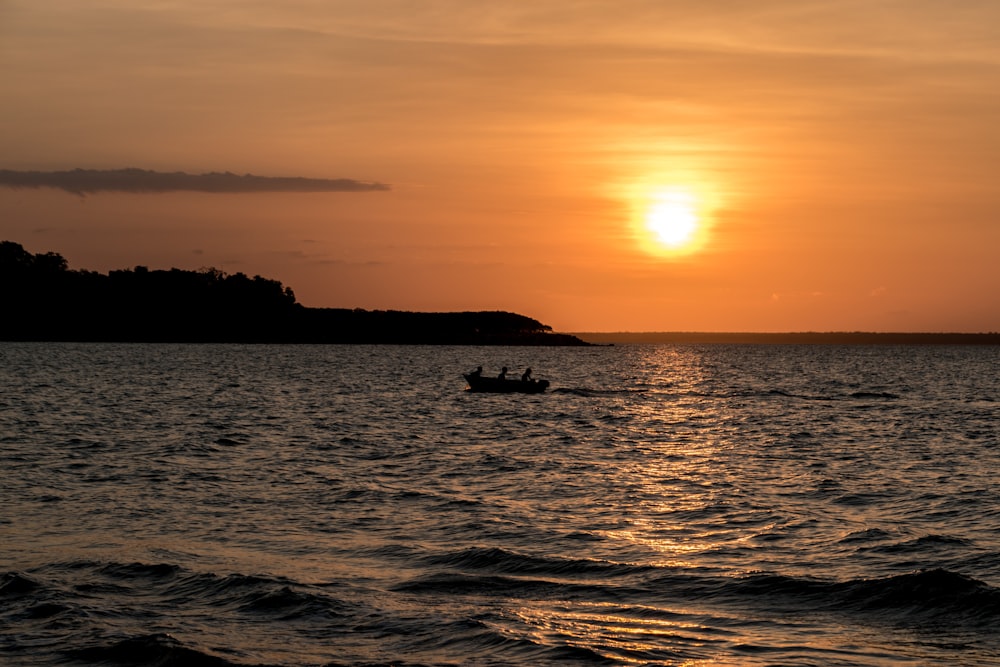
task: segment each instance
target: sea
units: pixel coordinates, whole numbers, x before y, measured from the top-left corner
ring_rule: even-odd
[[[7,666],[377,666],[500,665],[835,666],[1000,665],[1000,346],[636,345],[593,347],[324,346],[0,343],[0,664]],[[552,382],[544,395],[468,393],[462,374],[479,365],[491,374],[506,366]]]

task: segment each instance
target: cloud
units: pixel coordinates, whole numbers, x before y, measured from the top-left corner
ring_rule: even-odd
[[[0,170],[0,187],[23,188],[54,188],[80,195],[104,192],[154,193],[186,191],[213,193],[302,192],[361,192],[390,190],[389,186],[378,182],[368,182],[349,179],[325,179],[298,177],[270,177],[247,174],[241,176],[230,172],[220,173],[189,174],[182,172],[159,172],[134,168],[111,170],[80,169],[48,172]]]

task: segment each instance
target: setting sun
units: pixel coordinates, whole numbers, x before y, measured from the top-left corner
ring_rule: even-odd
[[[698,218],[692,204],[690,196],[677,193],[673,193],[663,197],[661,201],[654,204],[649,210],[646,217],[647,228],[654,234],[654,239],[668,248],[676,249],[688,243],[692,238],[697,228]]]
[[[640,187],[639,192],[633,191],[631,198],[633,202],[633,229],[638,246],[648,254],[658,257],[677,257],[691,254],[704,247],[707,237],[707,201],[702,192],[686,186],[656,187]]]

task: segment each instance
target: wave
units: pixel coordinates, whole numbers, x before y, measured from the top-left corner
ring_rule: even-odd
[[[167,633],[155,633],[82,648],[66,650],[62,652],[68,659],[99,664],[111,664],[158,667],[229,667],[237,664],[218,656],[187,647]],[[242,664],[238,667],[247,667]]]
[[[267,590],[247,596],[247,601],[239,607],[240,611],[258,613],[275,617],[279,620],[288,620],[302,618],[317,618],[324,617],[329,619],[346,617],[348,614],[341,604],[337,604],[326,598],[313,594],[296,591],[286,586],[278,590]]]
[[[757,393],[762,396],[774,396],[816,401],[835,401],[847,399],[854,399],[858,400],[871,399],[893,400],[901,398],[899,394],[883,391],[855,391],[848,394],[829,394],[817,395],[796,393],[790,392],[780,389],[770,389],[770,390],[759,392],[751,392],[751,395]]]
[[[672,385],[652,385],[648,387],[617,389],[570,388],[555,388],[551,393],[569,394],[590,397],[647,394],[657,397],[664,397],[717,400],[725,400],[746,398],[767,399],[794,399],[802,401],[828,402],[847,401],[891,401],[901,399],[901,395],[890,391],[868,390],[859,390],[846,393],[839,392],[823,393],[803,393],[776,387],[768,388],[737,388],[713,390],[699,389],[674,389]]]
[[[399,651],[408,656],[421,655],[439,656],[458,653],[465,657],[459,662],[433,662],[436,665],[475,664],[503,665],[618,664],[589,647],[554,643],[538,634],[524,636],[504,630],[508,620],[499,615],[487,613],[478,617],[453,620],[439,620],[429,623],[424,619],[394,620],[391,626],[383,622],[367,623],[354,626],[352,631],[385,637],[393,633],[399,633],[405,636]],[[417,663],[393,660],[389,662],[352,662],[350,667],[417,667]],[[348,663],[333,662],[325,663],[323,667],[347,667]]]
[[[37,654],[42,648],[39,637],[45,637],[44,646],[51,658],[42,664],[84,663],[107,665],[239,667],[257,666],[245,650],[215,649],[217,641],[207,637],[243,632],[252,627],[282,627],[308,633],[309,629],[349,627],[353,618],[377,618],[382,613],[363,602],[350,603],[329,594],[329,585],[307,584],[273,576],[195,572],[170,563],[106,563],[82,560],[44,565],[29,572],[7,572],[0,576],[0,652],[10,659]],[[267,655],[266,644],[260,642],[258,656]],[[181,641],[171,635],[172,631],[185,638]]]
[[[494,573],[519,574],[543,574],[564,576],[583,575],[618,576],[636,574],[655,569],[654,566],[635,565],[588,559],[573,559],[550,557],[529,556],[500,548],[469,548],[453,552],[429,556],[423,559],[427,565],[435,567],[447,567],[462,570],[482,570]]]
[[[219,610],[267,616],[276,620],[309,617],[328,619],[342,616],[351,610],[351,605],[328,595],[314,586],[279,577],[237,574],[222,575],[194,572],[173,564],[119,563],[97,563],[89,561],[75,561],[47,566],[41,571],[51,573],[53,582],[68,572],[75,583],[68,592],[64,586],[49,582],[37,574],[29,575],[18,572],[7,572],[0,580],[0,598],[23,598],[30,603],[59,604],[99,596],[115,604],[125,600],[143,599],[155,604],[203,606]]]
[[[9,572],[4,574],[0,582],[0,597],[8,597],[19,596],[29,594],[37,590],[41,587],[41,583],[36,580],[21,573],[15,572]]]
[[[555,394],[573,395],[583,397],[602,397],[622,395],[632,395],[648,393],[649,389],[639,388],[623,388],[615,389],[583,387],[558,387],[550,390],[550,393]]]
[[[877,399],[899,399],[900,395],[890,392],[864,391],[856,391],[849,395],[850,398],[861,399],[868,399],[872,398]]]
[[[585,584],[541,578],[533,578],[484,574],[450,573],[436,573],[420,576],[392,587],[393,591],[400,592],[452,596],[523,597],[538,599],[564,598],[569,599],[606,599],[614,588],[601,584]]]
[[[971,577],[941,568],[923,570],[882,578],[835,581],[770,573],[756,573],[740,577],[720,576],[680,568],[599,561],[528,556],[501,549],[473,549],[425,557],[423,563],[438,570],[404,582],[393,589],[410,593],[452,596],[504,596],[540,599],[581,599],[590,601],[677,604],[681,602],[701,604],[707,601],[782,614],[831,612],[894,624],[931,624],[983,628],[1000,626],[1000,590]]]
[[[891,539],[892,535],[887,531],[877,528],[870,528],[864,530],[852,532],[839,540],[838,544],[852,544],[859,543],[878,542]]]
[[[832,618],[845,625],[868,625],[992,636],[1000,622],[1000,590],[966,575],[943,569],[924,570],[880,578],[860,578],[841,581],[764,572],[731,577],[710,569],[528,554],[501,548],[472,547],[428,554],[420,550],[390,550],[420,573],[384,588],[378,598],[401,593],[407,604],[395,611],[374,606],[368,592],[349,603],[327,593],[346,590],[343,583],[309,584],[278,576],[197,572],[172,563],[126,563],[82,561],[50,564],[28,572],[9,572],[0,577],[0,621],[17,630],[5,639],[8,657],[25,656],[40,633],[62,639],[50,647],[66,662],[152,666],[259,667],[269,654],[244,644],[238,651],[222,647],[216,638],[235,629],[276,628],[307,641],[387,646],[385,656],[421,657],[459,655],[472,662],[498,660],[511,664],[620,664],[624,661],[647,662],[663,659],[665,649],[651,634],[648,643],[626,646],[613,637],[604,641],[608,623],[637,630],[686,626],[710,619],[715,632],[738,637],[747,619]],[[556,635],[540,632],[535,620],[515,610],[536,609]],[[707,635],[675,636],[678,649],[710,640]],[[427,616],[419,608],[479,610]],[[885,536],[877,530],[866,537],[878,541]]]
[[[750,602],[757,608],[784,613],[815,611],[840,613],[890,624],[990,628],[1000,625],[1000,590],[974,578],[944,569],[936,568],[881,578],[859,579],[837,582],[767,573],[753,574],[724,583],[717,582],[712,589],[702,588],[699,592],[720,601],[743,604]]]
[[[890,554],[905,554],[944,550],[952,550],[956,547],[968,547],[974,545],[971,541],[966,539],[944,535],[931,534],[909,540],[887,544],[881,544],[861,549],[862,550]]]
[[[179,566],[170,564],[147,564],[135,562],[127,564],[111,563],[99,565],[96,569],[99,573],[109,577],[131,580],[140,578],[159,579],[170,579],[178,575],[182,570]],[[75,564],[75,567],[92,566],[89,562]]]

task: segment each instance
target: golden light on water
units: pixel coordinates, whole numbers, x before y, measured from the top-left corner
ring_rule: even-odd
[[[568,645],[588,649],[608,659],[623,663],[648,664],[645,660],[632,659],[630,655],[668,650],[672,647],[690,651],[693,645],[706,646],[702,638],[707,628],[700,622],[699,613],[684,609],[652,606],[644,607],[638,616],[624,613],[621,605],[612,603],[574,602],[572,606],[556,604],[547,609],[523,606],[514,613],[526,626],[535,628],[545,642],[550,637],[557,637]],[[687,666],[724,664],[707,657],[703,660],[694,657],[675,664]]]

